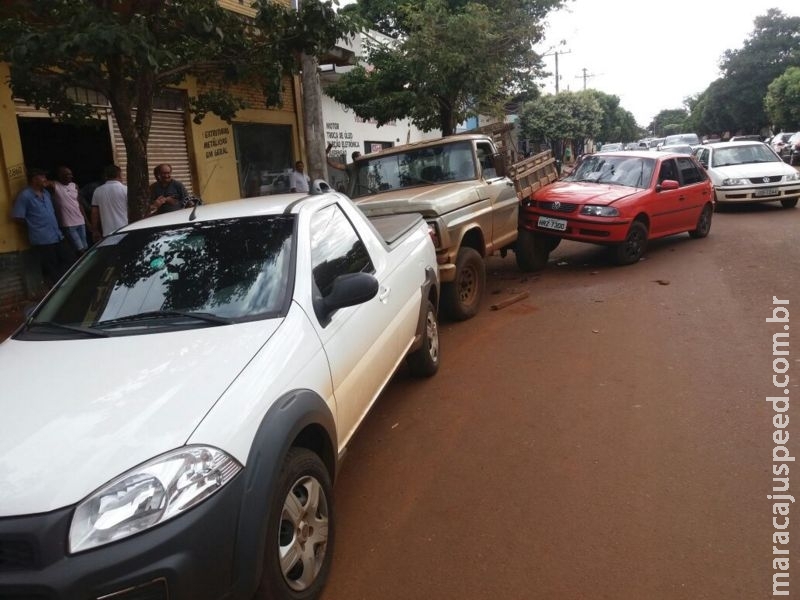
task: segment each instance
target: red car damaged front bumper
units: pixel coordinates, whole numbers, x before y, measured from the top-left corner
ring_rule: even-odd
[[[520,226],[530,231],[570,240],[600,244],[610,244],[624,242],[631,219],[624,217],[598,217],[579,214],[582,204],[575,204],[560,202],[526,200],[521,204],[520,219]]]

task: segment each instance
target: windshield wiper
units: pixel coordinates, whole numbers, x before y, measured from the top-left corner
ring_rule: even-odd
[[[76,332],[97,337],[109,337],[109,334],[103,331],[88,327],[60,323],[49,321],[29,321],[26,325],[27,330],[36,327],[48,327]]]
[[[114,325],[142,320],[146,320],[178,317],[194,319],[217,325],[225,325],[235,323],[233,319],[219,316],[204,312],[191,312],[168,310],[156,310],[135,314],[98,322],[97,325],[102,326]]]

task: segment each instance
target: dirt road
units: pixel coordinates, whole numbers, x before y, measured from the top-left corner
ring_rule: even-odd
[[[772,338],[777,326],[764,323],[772,309],[772,296],[789,300],[800,320],[800,212],[771,205],[716,213],[709,239],[695,241],[684,235],[652,243],[643,261],[631,267],[613,267],[600,248],[565,242],[553,254],[548,269],[538,276],[522,276],[510,256],[490,260],[489,288],[493,293],[472,322],[442,324],[442,369],[434,379],[419,382],[399,373],[352,444],[337,482],[338,528],[332,575],[324,600],[470,599],[753,600],[772,596],[772,486],[773,410],[764,398],[773,393]],[[792,591],[800,594],[800,504],[792,506]],[[800,396],[799,350],[790,355],[793,397]],[[788,426],[793,454],[800,454],[800,416]],[[495,312],[489,306],[524,291],[529,297]]]

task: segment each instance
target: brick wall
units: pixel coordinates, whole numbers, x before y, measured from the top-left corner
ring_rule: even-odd
[[[228,86],[228,89],[232,95],[243,99],[247,103],[247,108],[258,109],[266,109],[264,96],[259,89],[253,86],[242,83]],[[282,107],[271,107],[272,110],[276,110],[293,113],[294,111],[294,95],[291,77],[283,77]],[[199,94],[213,88],[198,81],[197,90]]]

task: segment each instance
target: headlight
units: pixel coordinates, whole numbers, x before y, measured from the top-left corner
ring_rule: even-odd
[[[784,176],[784,181],[788,182],[800,180],[800,172],[795,172],[795,173]]]
[[[726,178],[728,179],[723,179],[722,184],[723,186],[727,186],[748,185],[750,183],[748,179],[740,178]]]
[[[584,205],[581,209],[580,214],[584,215],[606,217],[615,217],[619,215],[618,211],[615,207],[599,205]]]
[[[198,504],[219,490],[243,468],[237,461],[217,448],[197,446],[174,450],[139,466],[111,481],[79,504],[72,519],[69,536],[69,549],[71,553],[83,551],[138,533],[172,518]]]

